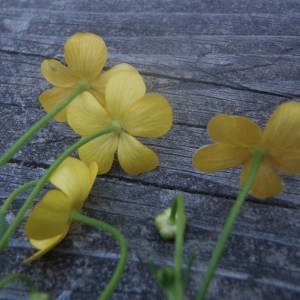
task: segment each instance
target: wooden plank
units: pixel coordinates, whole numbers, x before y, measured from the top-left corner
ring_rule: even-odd
[[[148,271],[149,259],[160,265],[172,265],[173,244],[164,242],[158,237],[153,225],[153,218],[169,205],[176,192],[182,192],[186,199],[186,210],[189,221],[185,239],[185,260],[194,250],[197,254],[187,299],[193,299],[227,215],[239,190],[239,168],[211,174],[200,173],[192,168],[191,158],[196,149],[210,142],[206,129],[207,122],[216,114],[223,112],[248,116],[263,127],[275,107],[286,100],[299,98],[299,47],[300,1],[226,1],[216,0],[158,1],[117,1],[113,0],[73,1],[8,1],[0,0],[0,105],[1,111],[0,154],[32,124],[44,115],[37,99],[39,94],[50,87],[40,74],[40,64],[44,58],[54,58],[63,61],[63,42],[76,31],[90,31],[101,35],[107,43],[110,55],[105,69],[121,62],[130,63],[140,71],[146,82],[148,92],[160,93],[168,98],[174,110],[174,126],[167,135],[159,139],[140,139],[159,154],[160,164],[155,171],[138,176],[127,176],[116,162],[109,174],[98,177],[83,210],[86,214],[110,223],[124,233],[129,246],[129,264],[113,299],[163,299],[162,292]],[[299,176],[283,176],[287,192],[263,202],[249,196],[235,226],[207,299],[298,299],[300,294],[299,281],[300,226],[299,219],[300,200]],[[21,261],[33,252],[20,227],[5,252],[0,255],[0,277],[13,272],[20,272],[30,275],[40,289],[50,292],[54,299],[95,299],[105,286],[116,265],[118,248],[110,236],[75,223],[65,240],[46,256],[32,264],[22,265]],[[78,138],[66,125],[50,122],[0,173],[0,202],[4,200],[18,185],[41,176],[58,155]],[[28,291],[21,282],[7,287],[0,295],[0,299],[23,299]],[[10,222],[26,197],[26,192],[14,204],[8,216]]]
[[[14,3],[7,1],[1,0],[1,7],[6,9],[36,9],[41,11],[46,10],[62,11],[66,9],[71,12],[94,12],[96,7],[101,12],[128,12],[130,13],[135,12],[139,13],[148,12],[153,12],[157,13],[162,12],[172,13],[176,12],[219,13],[271,13],[276,14],[284,12],[285,13],[299,13],[300,5],[297,0],[288,0],[283,3],[280,1],[274,1],[264,0],[252,2],[248,0],[241,0],[237,2],[234,0],[229,0],[225,2],[221,0],[185,0],[184,3],[179,0],[164,0],[160,1],[156,0],[152,1],[132,1],[128,0],[111,2],[110,0],[97,0],[91,1],[87,0],[81,1],[63,0],[65,1],[54,0],[50,3],[46,0],[42,0],[38,1],[32,0],[15,1]]]

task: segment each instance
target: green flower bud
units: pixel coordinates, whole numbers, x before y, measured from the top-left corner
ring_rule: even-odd
[[[167,208],[166,210],[155,218],[155,225],[161,237],[165,240],[175,239],[177,227],[176,222],[177,216],[175,217],[175,221],[171,220],[170,217],[171,212],[171,208]]]

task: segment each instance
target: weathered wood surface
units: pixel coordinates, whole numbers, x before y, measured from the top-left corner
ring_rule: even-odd
[[[134,177],[126,175],[116,163],[109,174],[98,177],[83,210],[88,215],[108,222],[122,231],[128,241],[129,261],[126,271],[113,299],[164,299],[162,292],[149,273],[147,261],[152,260],[161,265],[172,264],[173,244],[164,242],[158,236],[153,226],[153,217],[170,204],[175,192],[182,192],[186,199],[186,209],[189,222],[185,238],[185,259],[194,250],[197,254],[187,299],[193,299],[225,219],[238,192],[239,170],[235,169],[211,174],[199,173],[191,167],[191,157],[197,148],[208,143],[206,124],[213,115],[223,112],[248,116],[263,126],[275,107],[286,100],[300,97],[300,2],[291,0],[282,1],[218,0],[119,1],[115,0],[52,0],[0,0],[0,109],[1,113],[0,154],[44,113],[37,100],[38,95],[50,86],[43,78],[39,69],[43,58],[63,59],[63,42],[76,31],[93,32],[102,36],[109,49],[107,68],[122,62],[130,63],[138,69],[146,80],[148,91],[164,94],[173,106],[175,119],[173,129],[163,138],[144,141],[160,156],[160,165],[154,172]],[[285,176],[286,193],[263,202],[249,196],[235,226],[207,299],[300,299],[300,176]],[[40,289],[50,292],[54,299],[95,299],[101,292],[116,266],[118,247],[109,235],[79,224],[74,224],[66,239],[51,252],[38,261],[23,266],[20,262],[34,252],[20,227],[5,252],[0,254],[0,277],[13,272],[20,272],[30,275]],[[61,152],[77,140],[77,136],[65,125],[51,122],[0,172],[1,202],[20,184],[39,177]],[[0,299],[26,299],[27,290],[22,283],[14,283],[0,293]],[[9,215],[11,219],[25,199],[26,193],[16,201]]]

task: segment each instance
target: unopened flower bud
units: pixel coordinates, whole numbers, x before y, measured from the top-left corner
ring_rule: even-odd
[[[172,208],[167,208],[166,210],[155,218],[155,225],[161,237],[165,240],[167,240],[174,239],[176,235],[176,231],[177,227],[176,222],[177,217],[176,216],[174,221],[170,219],[171,209]]]

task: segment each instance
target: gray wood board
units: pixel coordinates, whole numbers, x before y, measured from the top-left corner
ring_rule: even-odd
[[[210,174],[200,173],[192,168],[191,159],[196,149],[210,142],[206,129],[207,122],[219,112],[248,116],[263,127],[273,109],[288,99],[299,99],[300,91],[299,77],[300,47],[300,1],[220,1],[179,1],[138,1],[96,0],[10,1],[0,1],[0,105],[1,110],[0,153],[4,152],[23,132],[45,114],[36,98],[50,86],[40,74],[40,65],[43,59],[54,58],[63,62],[63,42],[76,31],[93,32],[102,36],[108,46],[109,56],[106,69],[122,62],[130,63],[140,71],[146,82],[148,91],[162,94],[168,98],[174,110],[174,126],[166,136],[158,139],[140,139],[159,154],[160,164],[155,171],[137,176],[125,175],[116,161],[109,174],[98,177],[83,210],[85,214],[106,221],[120,230],[126,237],[129,248],[129,260],[125,274],[112,299],[163,299],[163,293],[148,271],[148,263],[150,259],[160,265],[172,265],[174,243],[161,241],[153,225],[153,218],[171,203],[172,197],[179,191],[185,196],[188,225],[185,237],[185,262],[192,251],[197,254],[187,299],[194,298],[221,229],[239,190],[239,168]],[[235,225],[208,295],[207,299],[296,299],[300,297],[300,199],[299,176],[283,176],[286,192],[276,197],[261,201],[249,196]],[[0,255],[0,277],[13,272],[21,272],[32,277],[40,289],[50,292],[54,299],[95,299],[111,276],[118,259],[118,246],[109,235],[79,224],[73,224],[65,240],[40,260],[24,265],[20,263],[34,251],[24,236],[22,225],[15,233],[7,250]],[[19,185],[35,178],[39,178],[60,153],[79,138],[64,124],[51,122],[22,149],[0,173],[1,203]],[[24,299],[29,291],[22,283],[17,282],[6,287],[0,294],[0,299]],[[27,192],[16,200],[7,217],[11,220],[26,197]],[[44,192],[51,187],[46,185]]]

